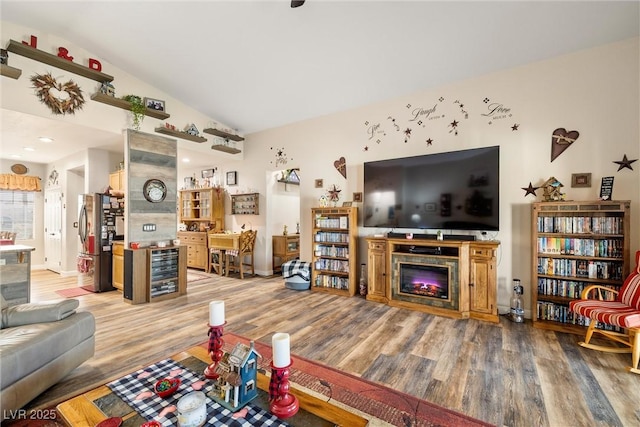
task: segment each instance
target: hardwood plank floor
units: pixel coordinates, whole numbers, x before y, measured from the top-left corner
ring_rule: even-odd
[[[225,300],[227,323],[225,330],[269,344],[274,332],[290,332],[292,353],[326,364],[499,426],[640,426],[640,376],[628,373],[623,369],[630,364],[630,356],[597,352],[577,346],[580,336],[533,329],[530,323],[515,324],[503,318],[498,325],[474,320],[456,320],[370,302],[358,297],[347,298],[307,291],[295,291],[284,288],[282,277],[228,278],[211,275],[188,284],[188,295],[172,300],[134,306],[123,302],[118,291],[78,297],[81,310],[91,311],[97,318],[96,355],[27,406],[32,409],[49,406],[207,339],[208,302],[217,299]],[[37,270],[32,272],[32,301],[60,298],[55,290],[76,286],[75,277],[65,278],[48,271]]]

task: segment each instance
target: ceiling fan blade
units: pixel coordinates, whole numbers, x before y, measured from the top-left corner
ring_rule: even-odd
[[[301,6],[305,3],[305,0],[292,0],[291,3],[291,8],[295,8]]]

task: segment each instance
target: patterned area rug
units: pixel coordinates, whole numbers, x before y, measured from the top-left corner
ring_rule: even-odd
[[[199,271],[189,269],[187,272],[187,283],[189,283],[205,279],[209,279],[213,276],[212,275]]]
[[[370,415],[395,426],[407,427],[446,426],[468,427],[491,426],[487,423],[387,387],[300,357],[292,355],[293,365],[291,371],[290,382],[322,395],[329,401],[338,402],[349,407]],[[262,357],[259,364],[261,368],[269,371],[272,354],[270,346],[260,342],[254,342],[255,348]],[[224,336],[225,347],[234,345],[238,342],[249,343],[246,338],[227,332]],[[203,347],[207,348],[207,343],[202,343]]]

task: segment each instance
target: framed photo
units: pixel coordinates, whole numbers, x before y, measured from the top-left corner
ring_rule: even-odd
[[[215,169],[213,168],[209,169],[206,169],[201,171],[201,177],[204,179],[208,178],[212,178],[214,175]]]
[[[145,107],[152,110],[165,112],[165,101],[148,98],[145,97],[143,100]]]
[[[346,201],[342,203],[342,207],[350,207],[352,206],[352,202],[350,201]]]
[[[572,187],[591,187],[591,173],[574,173],[576,174],[572,174],[571,188]]]
[[[353,195],[353,202],[359,203],[363,201],[363,197],[362,192],[354,192]]]
[[[323,179],[315,179],[315,188],[323,188]]]
[[[237,172],[235,171],[228,171],[226,175],[226,184],[229,185],[237,185]]]

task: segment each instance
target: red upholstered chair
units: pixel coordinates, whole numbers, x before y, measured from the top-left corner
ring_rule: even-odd
[[[613,291],[616,296],[615,301],[603,301],[603,290],[610,291],[610,289],[599,285],[592,285],[585,288],[581,296],[581,300],[570,301],[570,310],[575,313],[591,319],[586,335],[585,341],[578,343],[584,347],[606,352],[625,353],[632,353],[632,365],[627,370],[640,375],[640,250],[635,255],[636,267],[627,278],[619,292]],[[607,338],[615,341],[624,346],[603,346],[591,344],[590,341],[594,332],[602,335]],[[619,328],[627,333],[604,330],[595,327],[599,322]],[[589,292],[596,289],[599,300],[587,299]]]

